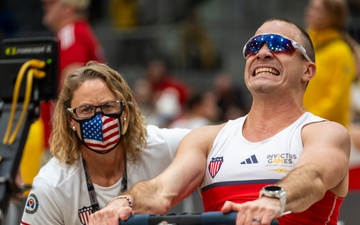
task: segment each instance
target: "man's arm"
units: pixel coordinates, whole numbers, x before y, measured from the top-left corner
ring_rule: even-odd
[[[206,160],[208,152],[211,149],[213,141],[219,130],[223,126],[210,126],[196,129],[192,131],[184,137],[180,144],[174,160],[168,168],[158,176],[152,180],[140,182],[135,185],[128,191],[123,194],[126,198],[117,199],[112,201],[103,209],[91,215],[90,220],[90,224],[118,224],[118,219],[126,220],[132,213],[141,214],[164,214],[172,207],[191,194],[202,182],[206,168]]]
[[[339,196],[345,196],[347,192],[348,166],[350,147],[350,139],[347,130],[342,126],[333,122],[326,121],[326,122],[313,123],[308,125],[303,128],[302,134],[304,149],[294,169],[282,180],[275,185],[282,187],[286,192],[286,205],[284,211],[301,212],[307,209],[313,204],[323,198],[325,192],[329,190]],[[276,198],[262,197],[256,200],[242,204],[237,204],[230,202],[226,202],[221,210],[225,213],[231,211],[238,211],[237,224],[250,224],[254,218],[260,219],[262,224],[270,224],[271,220],[282,215],[280,200]]]
[[[277,184],[283,187],[287,193],[287,203],[285,211],[300,212],[305,210],[324,196],[326,191],[330,190],[336,195],[344,197],[347,193],[348,186],[347,185],[348,168],[350,149],[350,140],[349,135],[344,127],[336,123],[328,122],[315,123],[304,127],[302,134],[304,145],[304,149],[293,171],[288,174],[289,175]]]

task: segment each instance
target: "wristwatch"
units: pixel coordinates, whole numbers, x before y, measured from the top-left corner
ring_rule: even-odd
[[[261,191],[260,192],[259,198],[263,196],[269,197],[272,198],[277,198],[280,200],[281,208],[281,213],[282,215],[285,209],[286,201],[286,193],[284,189],[282,187],[278,186],[270,186],[272,185],[263,187]]]

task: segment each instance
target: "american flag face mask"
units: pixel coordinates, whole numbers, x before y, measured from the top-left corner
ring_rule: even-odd
[[[121,139],[121,132],[122,128],[120,120],[120,116],[119,114],[112,116],[107,116],[100,112],[97,112],[94,117],[89,120],[77,121],[80,123],[81,137],[81,142],[88,148],[93,151],[97,153],[104,154],[109,152],[115,148],[119,143]]]

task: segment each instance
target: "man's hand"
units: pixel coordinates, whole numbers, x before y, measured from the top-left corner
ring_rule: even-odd
[[[228,201],[225,202],[221,210],[224,213],[228,213],[232,211],[238,212],[236,220],[236,225],[251,225],[256,224],[267,225],[271,224],[272,220],[276,219],[276,218],[281,216],[281,207],[280,200],[275,198],[261,197],[263,198],[258,199],[254,201],[250,201],[242,204],[238,204]]]
[[[111,201],[106,207],[90,215],[89,225],[118,225],[119,223],[119,219],[122,220],[126,220],[131,216],[133,215],[133,211],[128,202],[126,199],[118,199]]]

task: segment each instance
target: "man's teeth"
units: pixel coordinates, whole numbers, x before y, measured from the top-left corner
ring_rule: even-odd
[[[255,75],[258,75],[260,73],[270,73],[274,75],[279,75],[279,72],[278,71],[271,68],[260,68],[255,70]]]

